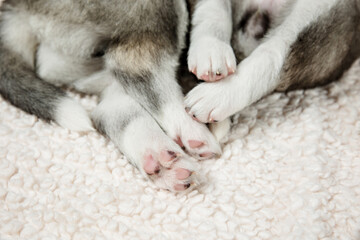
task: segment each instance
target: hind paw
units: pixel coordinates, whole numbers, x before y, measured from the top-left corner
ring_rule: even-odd
[[[179,110],[173,115],[178,114],[174,119],[169,119],[164,126],[169,136],[184,150],[191,156],[197,159],[203,160],[213,158],[221,154],[221,148],[218,142],[211,133],[207,127],[203,124],[198,122],[193,119],[183,110]]]
[[[159,153],[150,150],[146,152],[146,153],[143,159],[143,170],[148,177],[158,186],[161,188],[167,189],[171,191],[183,191],[189,189],[192,185],[194,179],[192,175],[195,170],[195,162],[188,156],[185,153],[177,152],[170,150],[164,150]]]

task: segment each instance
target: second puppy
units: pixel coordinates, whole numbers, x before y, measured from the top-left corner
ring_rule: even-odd
[[[360,0],[343,1],[339,0],[246,0],[240,1],[232,0],[199,0],[196,5],[192,25],[191,42],[188,59],[189,70],[206,82],[195,87],[186,97],[186,106],[192,116],[202,122],[215,122],[222,121],[276,89],[282,91],[298,88],[306,88],[322,85],[338,78],[360,55]],[[231,42],[240,63],[236,65],[235,55],[231,47]]]

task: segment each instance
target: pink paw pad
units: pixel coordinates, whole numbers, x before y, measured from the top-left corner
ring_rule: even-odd
[[[226,77],[226,76],[218,72],[218,73],[215,74],[211,73],[207,73],[200,76],[199,79],[209,82],[218,81]]]
[[[194,149],[196,148],[200,148],[200,147],[204,146],[204,142],[203,142],[196,140],[189,140],[188,142],[190,147]]]
[[[145,157],[144,168],[145,172],[150,175],[157,174],[160,172],[160,165],[158,161],[154,160],[152,155],[148,155]]]
[[[210,77],[209,73],[206,73],[202,75],[198,78],[205,81],[210,81]]]
[[[199,79],[209,82],[219,81],[220,80],[226,77],[227,76],[219,72],[214,73],[210,72],[208,72],[204,74],[199,77]]]
[[[191,185],[190,183],[186,184],[176,184],[174,187],[175,190],[178,191],[183,191],[189,188]]]
[[[180,168],[178,169],[176,169],[176,178],[179,180],[185,180],[187,178],[191,176],[192,172],[186,169]]]
[[[198,77],[197,75],[198,79],[209,82],[212,82],[221,80],[228,76],[233,74],[235,71],[233,69],[229,68],[226,70],[228,71],[227,73],[223,73],[219,71],[215,72],[210,72],[210,71],[203,74],[199,76]],[[192,71],[195,75],[196,75],[196,71]]]

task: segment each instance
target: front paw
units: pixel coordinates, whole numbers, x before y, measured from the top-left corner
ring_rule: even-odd
[[[211,123],[218,122],[222,121],[247,105],[248,99],[247,94],[243,92],[243,94],[237,91],[236,85],[230,83],[228,78],[220,82],[212,83],[204,83],[200,84],[190,91],[185,98],[185,104],[187,112],[195,119],[201,122],[206,123]]]
[[[212,37],[203,37],[203,38],[193,41],[190,46],[188,57],[188,63],[189,71],[193,72],[197,77],[197,78],[202,80],[211,82],[220,80],[231,74],[235,72],[236,66],[236,61],[234,53],[230,45],[216,38]]]

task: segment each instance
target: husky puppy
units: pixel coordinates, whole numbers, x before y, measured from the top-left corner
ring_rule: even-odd
[[[189,113],[201,122],[215,122],[222,121],[276,89],[283,91],[298,88],[307,88],[325,84],[340,77],[343,72],[350,67],[353,61],[360,56],[360,0],[354,0],[241,0],[199,0],[196,5],[192,22],[191,42],[188,57],[188,68],[200,79],[206,81],[193,89],[186,97],[185,103]],[[229,127],[227,120],[227,124],[219,124],[225,128]],[[217,134],[225,134],[221,130]],[[239,63],[237,64],[235,55]],[[235,51],[231,47],[231,43]]]
[[[180,53],[184,46],[188,20],[188,14],[185,0],[117,0],[99,1],[77,0],[59,1],[37,0],[6,0],[1,7],[0,38],[0,92],[3,97],[16,106],[45,120],[52,121],[72,130],[87,131],[95,128],[112,140],[139,171],[161,188],[177,191],[182,191],[190,187],[193,181],[194,159],[208,159],[220,153],[220,147],[206,126],[195,121],[185,112],[182,92],[176,81],[176,72]],[[60,86],[69,86],[81,92],[101,95],[101,100],[89,118],[85,110],[70,98]]]

